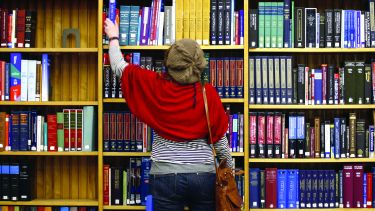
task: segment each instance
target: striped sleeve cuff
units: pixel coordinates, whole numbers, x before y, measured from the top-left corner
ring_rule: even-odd
[[[216,151],[217,157],[218,155],[219,160],[227,159],[227,167],[232,168],[233,168],[232,156],[231,156],[228,143],[227,137],[224,135],[218,142],[214,144],[214,146]]]

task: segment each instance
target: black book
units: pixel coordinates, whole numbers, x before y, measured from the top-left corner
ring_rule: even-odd
[[[294,23],[295,30],[294,35],[295,37],[294,42],[294,46],[297,48],[304,48],[305,46],[305,8],[301,7],[297,7],[295,8]]]
[[[320,29],[319,34],[319,46],[320,48],[324,48],[325,46],[326,33],[325,30],[325,15],[322,14],[324,13],[320,14],[320,21],[319,25]]]
[[[355,101],[356,98],[355,95],[356,89],[353,87],[356,87],[355,76],[355,62],[347,61],[346,61],[344,66],[345,70],[344,72],[345,76],[344,95],[345,103],[348,104],[353,104],[357,103]]]
[[[342,158],[346,158],[347,150],[348,150],[347,139],[347,134],[346,127],[347,129],[346,123],[346,119],[344,118],[340,118],[341,122],[340,123],[340,157]]]
[[[118,167],[112,166],[110,170],[111,172],[111,205],[123,205],[123,199],[122,195],[123,185],[123,172],[122,168]]]
[[[27,48],[31,48],[35,47],[35,42],[36,24],[36,12],[32,11],[26,10],[25,23],[25,47]]]
[[[332,47],[339,48],[341,47],[341,9],[334,9],[333,29],[333,36],[334,46]]]
[[[19,200],[19,188],[20,190],[19,181],[19,175],[20,173],[19,168],[19,164],[17,163],[11,163],[9,167],[9,173],[10,189],[9,193],[11,201],[15,201]]]
[[[355,65],[355,71],[354,73],[355,77],[355,81],[352,87],[347,87],[350,89],[355,89],[355,101],[353,101],[357,104],[364,104],[365,102],[364,98],[365,86],[365,76],[364,74],[365,64],[362,60],[361,62],[356,62]]]
[[[213,45],[217,45],[217,0],[211,0],[210,20],[210,44]]]
[[[357,119],[356,126],[356,145],[357,157],[359,157],[360,158],[365,156],[365,142],[366,138],[365,136],[366,132],[365,125],[365,119]]]
[[[258,46],[258,25],[259,27],[258,20],[258,10],[256,9],[250,9],[249,20],[249,47],[252,48],[257,48]]]
[[[322,122],[320,126],[320,157],[323,158],[325,157],[325,126],[326,122]]]
[[[316,25],[318,24],[317,21],[317,9],[315,8],[305,8],[306,28],[305,35],[306,33],[306,44],[305,44],[307,48],[315,48],[316,46]]]
[[[113,98],[118,98],[118,82],[117,77],[115,73],[116,72],[111,71],[110,73],[111,89],[110,88],[111,92],[109,93],[111,93],[110,97]]]
[[[364,103],[369,104],[372,102],[372,82],[371,65],[366,63],[364,71],[365,79],[365,84],[364,99]]]
[[[333,14],[333,10],[331,9],[326,9],[325,12],[325,47],[329,48],[333,47]]]
[[[34,189],[32,188],[33,182],[33,176],[31,170],[31,166],[28,164],[22,163],[24,164],[20,164],[19,184],[19,187],[21,187],[19,190],[19,200],[24,201],[30,201],[33,197],[32,190]]]
[[[293,104],[297,104],[298,87],[298,69],[296,68],[292,68],[292,88],[293,86],[292,102]]]
[[[8,163],[2,163],[1,168],[2,176],[1,178],[2,180],[0,184],[2,188],[2,194],[1,199],[6,201],[10,200],[10,171],[9,167],[10,167]]]
[[[224,17],[224,44],[229,45],[231,44],[231,0],[225,0]]]
[[[217,14],[217,44],[219,45],[223,45],[224,43],[224,36],[225,30],[224,26],[225,22],[225,16],[224,18],[225,12],[224,13],[225,7],[225,0],[218,0],[217,9],[218,9]]]
[[[326,90],[327,100],[327,104],[334,104],[334,73],[335,67],[331,65],[328,66],[328,67],[326,83]]]
[[[305,65],[303,64],[298,64],[298,70],[297,89],[297,94],[298,104],[305,104]]]

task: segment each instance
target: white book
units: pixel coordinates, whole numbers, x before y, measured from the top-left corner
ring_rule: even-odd
[[[236,19],[234,9],[235,5],[235,1],[233,0],[231,2],[231,14],[230,12],[231,20],[231,45],[235,45],[235,21]]]
[[[171,27],[171,43],[172,45],[175,41],[176,37],[175,24],[176,26],[176,0],[173,0],[172,10],[172,14],[171,18],[172,16],[171,20],[172,18],[172,23],[170,27]]]
[[[163,45],[163,41],[164,35],[163,37],[164,21],[164,12],[159,12],[158,22],[157,33],[157,45]]]
[[[330,158],[331,156],[331,146],[330,137],[331,139],[330,130],[330,124],[325,123],[324,127],[324,131],[325,147],[325,153],[324,151],[325,156],[323,157],[327,158]]]
[[[365,41],[366,43],[365,36],[365,17],[364,12],[362,15],[361,13],[360,24],[360,46],[358,47],[365,48]]]
[[[42,147],[43,139],[43,116],[37,116],[37,151],[43,151],[43,145]]]
[[[50,76],[49,69],[49,65],[48,54],[43,54],[42,57],[42,81],[41,79],[42,87],[42,91],[41,89],[42,97],[42,101],[48,101],[49,99],[49,74]]]
[[[37,61],[35,60],[29,60],[28,65],[29,69],[28,70],[28,90],[27,95],[28,93],[28,101],[36,101],[36,67]]]
[[[21,60],[21,101],[27,101],[28,99],[28,67],[29,69],[28,62],[30,61],[26,60]]]
[[[83,132],[82,130],[83,138],[83,151],[92,151],[93,141],[94,122],[94,107],[92,106],[84,106],[83,109],[83,120],[82,118],[83,124]]]
[[[17,40],[16,35],[16,22],[17,14],[16,10],[13,10],[12,13],[12,25],[11,40],[11,46],[9,47],[14,48],[16,47]]]

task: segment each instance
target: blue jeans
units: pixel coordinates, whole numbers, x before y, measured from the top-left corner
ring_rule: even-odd
[[[215,211],[215,173],[182,173],[180,174],[150,175],[150,188],[153,199],[154,211],[184,211],[184,206],[188,206],[190,211]]]

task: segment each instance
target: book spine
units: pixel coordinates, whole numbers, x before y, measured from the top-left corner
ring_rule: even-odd
[[[274,61],[273,57],[269,57],[268,60],[268,88],[269,100],[269,104],[275,104],[275,87],[274,83],[275,79],[274,68]]]
[[[243,59],[236,59],[236,91],[237,89],[236,97],[239,98],[243,98],[244,96],[244,63]]]
[[[357,208],[363,208],[363,184],[364,169],[363,165],[359,165],[357,164],[353,166],[353,200],[352,207]],[[360,188],[355,188],[355,187],[359,187]]]
[[[289,187],[287,183],[288,171],[289,170],[283,169],[278,169],[277,172],[277,208],[283,209],[287,208],[287,198],[288,192],[287,188]]]
[[[338,9],[334,9],[334,19],[333,26],[334,34],[333,32],[334,40],[334,47],[336,48],[340,48],[341,46],[341,36],[343,36],[345,35],[341,33],[343,26],[341,25],[342,21],[341,18],[342,20],[341,14],[342,16],[342,10]]]
[[[262,61],[261,57],[256,56],[255,59],[255,78],[256,96],[256,104],[262,104],[263,100],[262,80]]]
[[[356,124],[357,126],[356,119],[356,114],[354,113],[350,113],[349,116],[349,138],[349,144],[350,142],[349,149],[350,157],[356,157]]]
[[[275,157],[274,156],[274,119],[274,115],[271,111],[270,113],[267,113],[266,120],[266,145],[267,143],[266,157],[271,158]]]
[[[260,158],[264,158],[265,156],[265,152],[266,136],[266,132],[265,117],[264,113],[258,113],[258,118],[257,125],[258,125],[257,129],[257,133],[258,151],[258,155]]]
[[[224,26],[225,22],[224,18],[224,14],[225,0],[218,0],[218,4],[217,5],[218,9],[217,14],[217,44],[219,45],[223,45],[224,43]]]
[[[366,135],[365,124],[365,120],[363,119],[358,119],[356,122],[356,133],[355,137],[356,143],[356,151],[357,157],[365,157],[365,149]]]
[[[277,206],[277,194],[275,190],[277,189],[277,169],[275,168],[266,168],[265,173],[265,186],[266,198],[265,202],[266,204],[266,208],[276,208]]]
[[[237,86],[237,77],[241,77],[242,76],[238,76],[236,66],[236,61],[238,61],[234,58],[232,58],[230,59],[230,63],[229,74],[230,72],[229,81],[229,97],[232,98],[236,98],[237,92],[238,91]]]
[[[281,87],[280,66],[280,58],[278,57],[274,57],[274,70],[275,88],[275,102],[276,104],[280,104],[281,102]]]
[[[258,26],[259,26],[258,29],[259,29],[258,33],[259,45],[258,43],[259,48],[264,48],[265,46],[265,2],[258,2],[259,19]]]
[[[371,72],[371,66],[370,64],[366,64],[364,70],[365,83],[364,98],[364,103],[367,104],[371,104],[372,102],[372,89]]]
[[[249,177],[250,175],[250,188],[249,186],[250,194],[250,208],[260,208],[260,170],[257,168],[252,168],[251,167]]]
[[[47,115],[48,133],[48,151],[56,151],[58,150],[57,145],[57,116],[55,115]]]
[[[291,26],[290,22],[295,20],[291,20],[291,9],[290,0],[284,0],[283,10],[283,31],[284,29],[283,36],[283,41],[284,39],[283,47],[285,48],[289,48],[291,47],[290,44],[291,32],[290,27]]]
[[[374,125],[370,125],[369,128],[370,137],[369,138],[369,156],[370,158],[374,158],[375,157],[374,154],[375,156],[374,141]]]
[[[333,35],[334,29],[333,25],[334,21],[334,14],[332,9],[326,9],[325,12],[325,36],[326,34],[325,41],[325,47],[329,48],[333,47],[333,40],[334,42]]]
[[[211,1],[210,24],[210,44],[213,45],[217,45],[218,43],[218,7],[218,0],[213,0]]]
[[[263,104],[267,104],[269,103],[268,100],[269,99],[268,92],[268,58],[266,57],[262,57],[262,90],[263,95],[262,96],[263,100]]]
[[[305,104],[305,65],[301,64],[299,64],[298,67],[298,74],[297,85],[298,83],[297,92],[297,96],[298,104]]]
[[[256,90],[255,83],[255,59],[254,57],[250,57],[249,60],[249,104],[255,104],[255,99],[256,95],[255,90]]]
[[[249,20],[249,47],[252,48],[257,48],[258,46],[258,35],[259,31],[258,18],[258,10],[256,9],[250,9]]]

